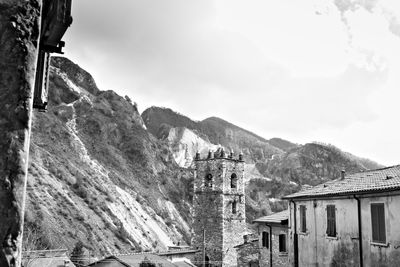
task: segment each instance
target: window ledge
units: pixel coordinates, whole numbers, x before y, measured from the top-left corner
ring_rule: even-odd
[[[340,238],[338,236],[334,236],[336,237],[326,235],[326,237],[325,235],[326,239],[331,240],[337,240]]]
[[[307,232],[298,232],[298,235],[308,236],[309,234],[308,230]]]
[[[287,257],[288,256],[288,252],[279,252],[279,256],[282,257]]]
[[[374,242],[372,241],[371,240],[370,245],[374,246],[385,247],[389,247],[390,243],[389,242],[385,243]]]

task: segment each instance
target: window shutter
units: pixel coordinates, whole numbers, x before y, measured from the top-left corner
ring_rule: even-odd
[[[286,235],[284,234],[280,234],[279,237],[279,252],[286,252]]]
[[[384,208],[384,204],[382,204],[378,206],[378,211],[379,229],[379,240],[383,243],[387,242],[386,241],[385,230],[385,217]]]
[[[264,231],[263,233],[262,231],[262,246],[268,248],[269,248],[269,233]]]
[[[375,241],[379,240],[378,232],[379,227],[378,225],[378,221],[377,206],[375,204],[371,204],[371,214],[372,232],[372,240]]]
[[[336,235],[336,210],[335,205],[327,205],[327,209],[326,207],[327,213],[327,228],[326,232],[328,236],[335,237]]]
[[[336,236],[336,211],[335,206],[332,206],[332,213],[331,211],[332,218],[331,216],[332,220],[332,236]]]
[[[306,207],[303,205],[301,205],[300,208],[300,222],[301,232],[305,232],[307,231],[306,220]]]
[[[371,203],[371,214],[372,234],[372,241],[375,242],[382,243],[386,243],[386,238],[385,221],[385,217],[384,204],[382,203]]]

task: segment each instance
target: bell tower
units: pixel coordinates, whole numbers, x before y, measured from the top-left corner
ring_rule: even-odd
[[[237,266],[237,258],[235,246],[242,242],[242,238],[247,229],[246,226],[244,184],[244,162],[242,153],[238,158],[234,158],[233,152],[227,156],[222,148],[215,153],[210,151],[207,157],[202,159],[199,153],[196,154],[195,161],[194,193],[193,202],[193,228],[192,247],[201,250],[195,256],[195,260],[197,265],[201,266],[203,261],[206,260],[206,266]]]

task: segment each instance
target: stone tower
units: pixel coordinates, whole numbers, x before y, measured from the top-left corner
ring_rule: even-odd
[[[243,236],[246,231],[245,213],[244,166],[243,156],[241,155],[237,158],[233,158],[233,153],[226,155],[224,151],[220,150],[215,155],[210,151],[207,158],[201,159],[199,153],[196,154],[195,161],[194,193],[193,202],[193,228],[192,247],[201,250],[195,256],[195,260],[197,265],[201,266],[204,259],[206,262],[206,266],[236,266],[237,262],[236,249],[233,247],[243,242]]]

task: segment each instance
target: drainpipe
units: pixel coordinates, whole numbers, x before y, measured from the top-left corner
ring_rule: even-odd
[[[270,255],[270,267],[274,266],[273,265],[273,261],[272,256],[273,256],[272,243],[272,229],[271,225],[267,225],[269,228],[270,232],[269,236],[269,240],[267,241],[269,241]]]
[[[296,203],[292,200],[291,199],[289,203],[293,203],[294,209],[294,218],[293,222],[294,224],[294,239],[293,243],[294,251],[294,267],[298,267],[298,242],[297,225],[297,221],[296,210],[297,212]]]
[[[314,232],[315,248],[315,262],[318,263],[318,243],[317,226],[317,216],[316,211],[317,203],[315,199],[313,200],[314,222],[314,228],[315,226]]]
[[[355,195],[354,196],[354,197],[357,201],[358,220],[358,225],[359,243],[359,253],[360,267],[363,267],[363,255],[362,238],[362,230],[361,207],[361,203],[359,198]]]

